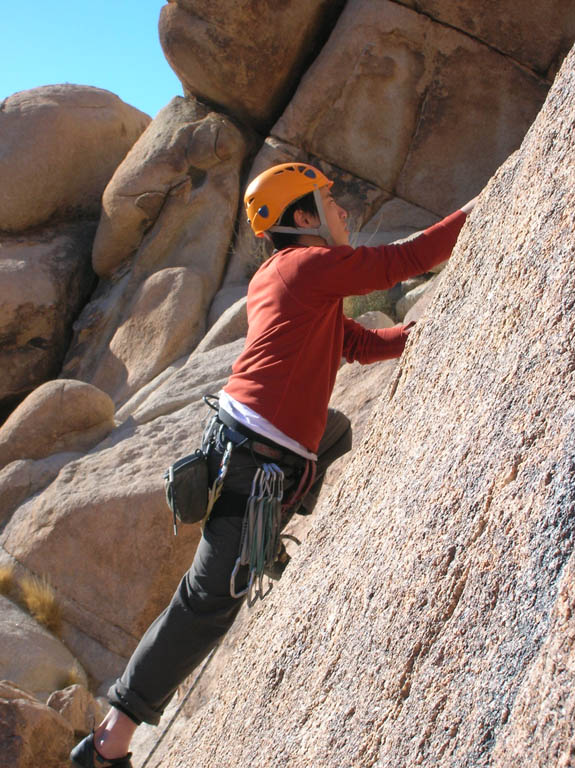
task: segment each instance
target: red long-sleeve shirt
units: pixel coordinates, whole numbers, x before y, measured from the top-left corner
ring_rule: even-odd
[[[250,282],[247,305],[248,333],[244,350],[233,366],[233,373],[224,389],[231,396],[265,418],[280,430],[312,452],[316,452],[325,427],[328,405],[342,355],[350,362],[368,363],[401,356],[408,335],[404,326],[378,330],[367,330],[343,314],[343,298],[389,288],[402,280],[424,273],[450,256],[465,218],[463,211],[458,211],[430,228],[416,238],[403,244],[374,247],[293,247],[277,252],[262,265]]]

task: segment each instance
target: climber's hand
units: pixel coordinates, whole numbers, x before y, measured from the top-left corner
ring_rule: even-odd
[[[411,322],[407,324],[404,328],[404,333],[408,336],[415,326],[415,321],[411,321]]]

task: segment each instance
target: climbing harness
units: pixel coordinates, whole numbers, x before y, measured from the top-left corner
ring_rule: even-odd
[[[246,512],[243,520],[239,554],[232,572],[230,582],[230,593],[235,599],[247,594],[248,598],[248,605],[252,605],[258,597],[263,599],[271,590],[271,580],[264,591],[264,572],[267,567],[272,568],[281,548],[282,506],[284,482],[284,472],[275,464],[264,464],[256,473],[253,479],[250,496],[247,501]],[[235,582],[240,566],[248,566],[248,584],[244,590],[236,593]]]
[[[243,434],[235,420],[208,400],[218,401],[212,395],[203,399],[216,412],[205,429],[202,442],[202,451],[207,455],[213,449],[222,456],[218,474],[209,490],[207,508],[203,523],[204,526],[222,492],[234,449],[249,450],[257,464],[256,455],[266,453],[275,458],[264,463],[255,470],[243,518],[238,555],[230,579],[230,595],[236,599],[247,594],[250,607],[259,598],[265,597],[271,589],[271,579],[279,579],[290,559],[283,543],[282,538],[295,538],[281,534],[289,512],[301,501],[315,481],[316,465],[314,461],[301,459],[305,464],[297,487],[288,500],[284,501],[285,472],[272,460],[288,462],[289,458],[281,448],[261,442],[250,432]],[[242,591],[236,591],[236,579],[241,567],[248,567],[248,584]],[[267,586],[263,585],[266,574],[270,580]]]

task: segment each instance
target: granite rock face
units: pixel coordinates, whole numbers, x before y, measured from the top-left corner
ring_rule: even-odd
[[[235,627],[227,641],[230,653],[208,695],[179,727],[179,739],[168,745],[158,764],[169,767],[184,764],[326,766],[459,766],[572,766],[575,751],[573,581],[575,530],[575,289],[573,269],[573,232],[575,228],[575,50],[567,59],[542,110],[518,152],[498,170],[466,224],[430,307],[412,334],[393,381],[376,406],[366,436],[330,497],[318,509],[308,538],[267,602]]]

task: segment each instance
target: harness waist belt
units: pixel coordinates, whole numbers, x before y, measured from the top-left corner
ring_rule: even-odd
[[[238,447],[244,447],[240,444],[243,442],[245,447],[250,449],[259,454],[276,461],[284,461],[289,458],[289,463],[305,463],[306,460],[302,457],[275,443],[244,426],[226,411],[220,407],[218,414],[218,418],[226,427],[232,442],[239,443]]]

